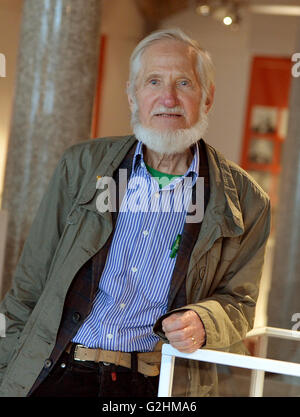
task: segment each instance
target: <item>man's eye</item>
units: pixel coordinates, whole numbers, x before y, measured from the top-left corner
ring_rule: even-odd
[[[182,80],[178,83],[182,86],[188,86],[190,84],[188,80]]]
[[[152,79],[148,82],[152,85],[157,85],[158,84],[158,80],[156,79]]]

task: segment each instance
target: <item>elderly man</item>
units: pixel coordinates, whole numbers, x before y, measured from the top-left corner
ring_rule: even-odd
[[[25,244],[12,287],[0,306],[7,320],[6,338],[1,339],[0,356],[2,383],[1,396],[156,396],[158,385],[161,341],[169,342],[180,351],[189,353],[201,348],[223,348],[237,346],[252,325],[266,242],[269,234],[270,207],[268,197],[243,170],[229,161],[201,139],[207,127],[207,115],[212,105],[214,92],[213,68],[209,55],[180,30],[167,30],[153,33],[139,43],[132,55],[128,91],[134,136],[93,140],[71,147],[60,160]],[[181,369],[185,395],[215,395],[216,375],[212,365],[189,364]],[[196,210],[202,207],[205,216],[189,215]],[[107,178],[112,179],[113,187],[105,188]],[[110,199],[110,210],[104,210],[106,198]],[[197,193],[197,186],[202,178],[202,187]]]

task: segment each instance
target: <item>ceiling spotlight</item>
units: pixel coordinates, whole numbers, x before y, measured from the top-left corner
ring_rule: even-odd
[[[231,16],[225,16],[223,19],[223,23],[227,26],[231,25],[233,22],[233,20]]]
[[[210,16],[214,19],[218,21],[226,26],[229,26],[233,29],[238,29],[241,21],[240,10],[240,3],[236,0],[210,0],[202,1],[196,0],[197,2],[196,12],[202,16]]]
[[[207,1],[202,1],[204,2],[200,2],[196,8],[196,11],[199,15],[204,16],[209,16],[211,11],[211,8]]]
[[[240,11],[237,5],[237,3],[233,2],[231,4],[229,3],[225,14],[223,17],[222,21],[224,25],[234,27],[235,25],[235,29],[238,27],[241,20],[240,13]]]

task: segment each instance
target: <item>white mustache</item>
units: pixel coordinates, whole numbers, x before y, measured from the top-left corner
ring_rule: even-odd
[[[185,113],[183,109],[181,107],[177,106],[172,108],[168,108],[164,106],[161,106],[155,109],[151,112],[151,116],[163,113],[171,114],[175,114],[184,115]]]

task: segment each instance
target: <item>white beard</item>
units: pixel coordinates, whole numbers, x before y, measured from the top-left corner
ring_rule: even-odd
[[[158,153],[165,154],[175,154],[182,153],[185,151],[202,138],[208,127],[208,118],[207,114],[204,110],[204,105],[201,105],[198,121],[192,127],[183,129],[171,130],[166,130],[162,131],[157,129],[144,127],[140,122],[137,105],[132,114],[131,123],[135,137],[150,149]]]

